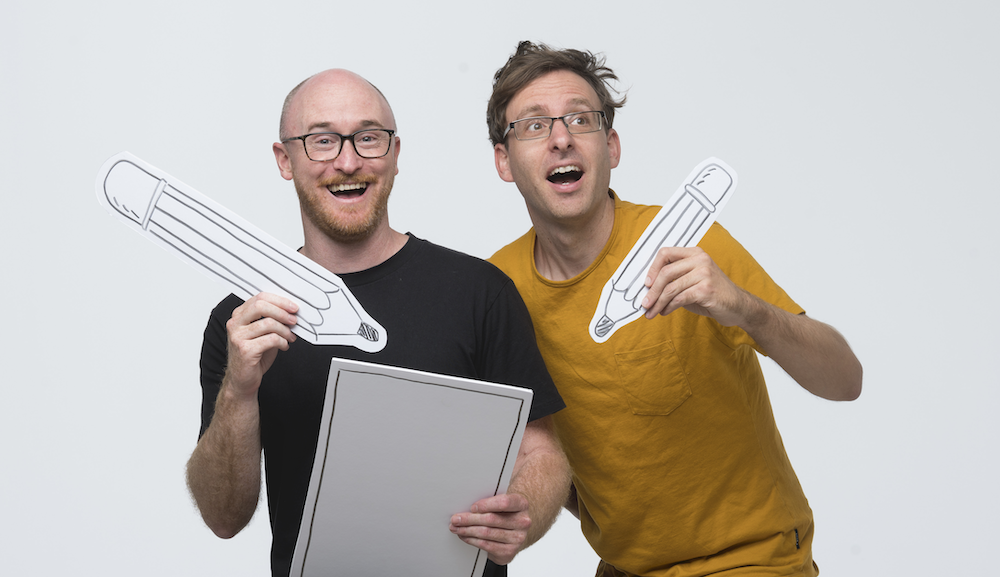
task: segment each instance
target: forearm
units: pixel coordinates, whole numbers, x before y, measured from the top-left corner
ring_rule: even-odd
[[[218,537],[227,538],[234,536],[248,524],[256,509],[260,492],[260,463],[261,455],[259,413],[256,397],[240,399],[230,393],[230,389],[224,382],[218,397],[212,422],[198,443],[188,463],[187,470],[188,486],[205,522]]]
[[[562,508],[568,502],[571,484],[571,472],[568,462],[555,437],[548,418],[535,429],[543,436],[534,445],[515,465],[515,470],[507,493],[517,493],[525,496],[529,504],[529,514],[531,522],[522,550],[540,539],[554,523]]]
[[[746,321],[740,325],[755,340],[765,353],[775,361],[801,386],[815,395],[831,400],[854,400],[860,395],[862,386],[862,366],[841,334],[832,327],[803,314],[795,315],[765,302],[749,293],[745,293],[748,298]]]

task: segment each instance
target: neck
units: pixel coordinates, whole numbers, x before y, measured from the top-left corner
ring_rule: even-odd
[[[563,223],[538,219],[531,215],[536,235],[534,250],[534,257],[537,270],[544,278],[554,281],[564,281],[575,277],[583,272],[594,262],[606,245],[612,232],[614,223],[614,199],[609,196],[603,207],[590,218],[581,222]]]
[[[368,269],[385,262],[405,245],[409,237],[390,228],[387,222],[370,235],[355,241],[343,241],[335,240],[323,233],[310,227],[305,230],[302,254],[335,274],[342,274],[356,272]]]

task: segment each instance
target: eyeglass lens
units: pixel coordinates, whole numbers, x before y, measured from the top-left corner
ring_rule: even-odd
[[[594,132],[601,129],[602,125],[601,111],[588,111],[566,115],[554,119],[549,117],[536,117],[519,120],[514,122],[515,136],[521,140],[527,140],[548,137],[551,132],[554,120],[562,120],[570,133],[576,134]]]
[[[375,158],[383,156],[387,153],[391,142],[391,137],[388,131],[377,129],[360,131],[344,137],[334,133],[327,133],[313,134],[306,137],[304,141],[307,154],[312,160],[319,161],[331,160],[337,157],[341,151],[344,139],[350,139],[358,155],[364,158]]]

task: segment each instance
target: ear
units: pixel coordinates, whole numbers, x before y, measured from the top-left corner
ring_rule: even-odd
[[[621,148],[619,136],[614,129],[609,129],[608,134],[608,147],[610,159],[610,168],[616,168],[620,162]]]
[[[293,179],[291,164],[291,161],[284,143],[276,142],[271,146],[282,178],[289,180]]]
[[[398,158],[400,150],[400,146],[401,142],[400,137],[396,136],[394,137],[395,143],[395,151],[394,149],[393,154],[395,169],[395,174],[398,175]]]
[[[494,146],[495,163],[499,177],[506,182],[514,182],[509,165],[509,159],[508,152],[505,145],[503,143],[499,143]]]

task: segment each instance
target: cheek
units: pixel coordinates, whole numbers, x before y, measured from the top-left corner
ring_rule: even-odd
[[[523,177],[529,175],[531,172],[531,165],[523,155],[520,156],[512,155],[508,157],[508,171],[515,180],[519,180]]]

